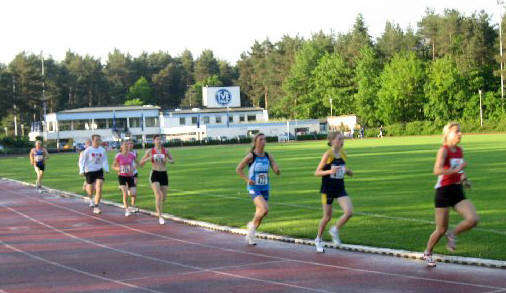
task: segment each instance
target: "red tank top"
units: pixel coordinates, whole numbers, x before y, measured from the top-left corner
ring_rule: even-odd
[[[153,164],[155,161],[160,163],[162,159],[167,157],[167,153],[165,148],[163,147],[160,149],[163,150],[159,154],[154,146],[151,150],[152,155],[152,159],[151,160]],[[159,157],[159,155],[163,155],[163,157]]]
[[[456,168],[462,163],[464,162],[463,157],[463,153],[461,148],[457,146],[453,153],[447,145],[442,146],[446,149],[447,153],[443,166],[445,170]],[[463,171],[449,175],[439,175],[437,183],[435,188],[446,186],[453,184],[460,184]]]

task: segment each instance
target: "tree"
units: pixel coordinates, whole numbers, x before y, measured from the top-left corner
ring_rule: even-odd
[[[212,50],[204,50],[195,62],[195,80],[199,81],[204,80],[208,78],[213,75],[219,75],[219,69],[218,60],[215,58]]]
[[[353,68],[355,67],[356,63],[355,63],[360,53],[361,48],[365,46],[372,46],[373,44],[364,20],[362,14],[358,14],[355,20],[352,30],[347,34],[342,35],[342,34],[337,37],[336,44],[336,51],[340,52],[340,53],[348,64]]]
[[[357,65],[355,69],[355,80],[357,87],[357,92],[355,95],[355,106],[356,112],[360,120],[360,124],[370,126],[375,126],[378,122],[378,93],[380,86],[378,77],[381,75],[382,66],[379,61],[373,48],[369,47],[363,47],[360,56],[357,60]]]
[[[149,84],[149,83],[145,77],[141,76],[129,89],[128,95],[127,95],[129,99],[136,99],[136,98],[144,102],[145,101],[152,101],[152,92],[153,92]]]
[[[183,107],[191,106],[192,107],[201,107],[203,103],[202,102],[202,88],[205,86],[223,86],[223,84],[218,76],[219,75],[213,75],[205,79],[200,81],[196,83],[188,90],[184,99],[182,100],[180,105]]]
[[[125,101],[124,105],[129,106],[140,106],[144,105],[144,103],[141,99],[137,98],[132,98],[134,99],[129,99]]]
[[[407,53],[399,53],[393,56],[391,62],[386,65],[380,76],[380,82],[381,86],[378,92],[378,99],[379,117],[381,121],[387,124],[420,120],[424,119],[423,112],[423,107],[425,100],[423,88],[425,77],[424,65],[422,61],[416,58],[413,52]]]

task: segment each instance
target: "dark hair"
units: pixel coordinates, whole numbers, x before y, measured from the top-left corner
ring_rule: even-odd
[[[255,150],[257,139],[261,136],[266,136],[262,133],[257,133],[252,139],[252,146],[250,152],[253,152]]]
[[[97,134],[93,134],[91,137],[92,140],[96,138],[96,137],[101,138],[101,136]]]
[[[155,134],[153,137],[153,140],[157,139],[155,138],[159,138],[162,137],[158,134]]]

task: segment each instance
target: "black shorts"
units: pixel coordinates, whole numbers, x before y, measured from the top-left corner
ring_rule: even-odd
[[[464,193],[462,184],[451,184],[451,185],[440,187],[436,189],[435,202],[435,208],[442,208],[453,207],[461,201],[466,199]]]
[[[87,184],[93,184],[98,179],[104,180],[104,178],[103,169],[99,169],[101,170],[89,172],[85,173],[86,180]]]
[[[322,204],[332,204],[334,200],[335,199],[341,197],[348,196],[348,195],[344,189],[343,192],[338,194],[330,194],[330,195],[325,193],[321,193],[321,198]]]
[[[138,173],[135,173],[133,177],[137,178],[138,177]]]
[[[167,171],[158,171],[152,170],[151,173],[150,179],[151,183],[158,182],[159,182],[160,186],[168,186],[168,176]]]
[[[118,176],[118,181],[120,186],[123,185],[127,185],[129,189],[130,188],[136,187],[135,181],[133,176]]]
[[[36,166],[40,171],[45,171],[45,166],[44,162],[38,162],[37,161]]]

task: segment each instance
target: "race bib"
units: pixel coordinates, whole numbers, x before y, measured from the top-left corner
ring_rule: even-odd
[[[154,154],[153,157],[154,162],[161,163],[163,163],[163,161],[165,157],[165,155],[163,154]]]
[[[267,185],[268,183],[268,174],[266,173],[255,174],[255,185]]]
[[[131,166],[129,165],[121,165],[120,168],[120,173],[125,174],[130,174],[131,172]]]
[[[454,158],[450,159],[450,167],[451,169],[455,169],[459,167],[464,161],[462,158]],[[462,170],[457,173],[464,173],[464,171]]]
[[[343,179],[345,174],[346,169],[344,165],[332,165],[331,167],[337,166],[337,170],[336,172],[331,174],[330,177],[332,179]]]
[[[43,161],[44,157],[43,155],[35,155],[34,158],[36,162],[40,162]]]

